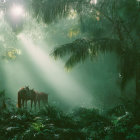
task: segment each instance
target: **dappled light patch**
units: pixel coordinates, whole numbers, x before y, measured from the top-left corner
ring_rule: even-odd
[[[21,56],[21,50],[13,48],[14,49],[11,49],[7,50],[6,54],[2,56],[3,59],[10,60],[15,60],[20,54]]]
[[[70,29],[68,33],[68,37],[71,38],[78,35],[80,31],[78,30],[80,29]]]

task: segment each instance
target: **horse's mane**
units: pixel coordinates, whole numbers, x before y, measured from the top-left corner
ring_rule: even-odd
[[[28,87],[21,87],[20,90],[24,90]]]

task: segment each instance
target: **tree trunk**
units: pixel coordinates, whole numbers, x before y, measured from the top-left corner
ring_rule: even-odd
[[[140,56],[138,52],[137,53],[137,58],[136,71],[136,91],[135,102],[137,106],[139,104],[140,96]]]

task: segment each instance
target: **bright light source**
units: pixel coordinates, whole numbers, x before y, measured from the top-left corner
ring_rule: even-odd
[[[0,3],[5,3],[7,1],[5,0],[0,0]]]
[[[69,19],[75,19],[77,16],[77,12],[73,9],[71,9],[69,15]]]
[[[12,16],[16,18],[21,17],[23,17],[25,15],[23,7],[20,5],[13,5],[10,11]]]
[[[97,4],[97,0],[91,0],[90,3],[91,4]]]

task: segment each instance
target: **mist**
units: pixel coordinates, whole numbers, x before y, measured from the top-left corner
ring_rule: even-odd
[[[125,140],[131,139],[138,140],[140,137],[140,84],[140,42],[139,38],[140,12],[140,2],[137,0],[76,0],[43,0],[39,1],[35,0],[0,0],[0,140],[68,140]]]
[[[76,33],[79,35],[71,35],[72,27],[74,28],[78,26],[78,19],[65,19],[59,21],[59,22],[48,25],[38,22],[29,15],[25,23],[22,31],[16,35],[15,35],[17,40],[14,47],[19,49],[20,52],[16,59],[11,61],[2,60],[1,68],[2,72],[1,83],[2,87],[6,90],[7,96],[9,96],[13,99],[16,104],[17,100],[17,93],[19,89],[25,86],[29,86],[29,88],[48,93],[49,95],[49,104],[56,104],[61,107],[65,104],[66,108],[81,107],[79,106],[90,108],[94,107],[97,108],[107,108],[112,106],[118,103],[120,95],[120,91],[118,87],[117,81],[119,77],[117,68],[118,62],[116,55],[112,53],[100,54],[96,60],[92,61],[87,59],[85,63],[78,64],[73,70],[67,71],[64,67],[65,59],[60,60],[56,60],[50,55],[53,49],[57,46],[61,44],[68,43],[75,39],[85,35],[81,33]],[[61,24],[65,24],[64,28],[60,28]],[[109,103],[108,99],[112,99]],[[71,21],[72,24],[68,23]]]

